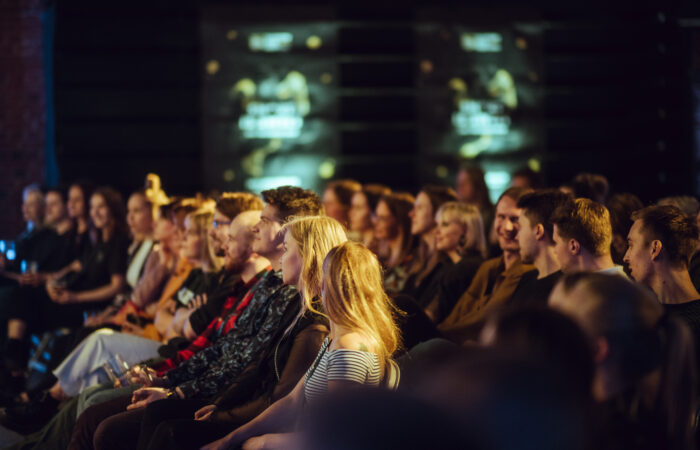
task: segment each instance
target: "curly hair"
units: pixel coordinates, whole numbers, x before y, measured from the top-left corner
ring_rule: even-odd
[[[266,203],[277,208],[277,216],[281,223],[283,223],[293,216],[324,215],[323,205],[320,198],[315,192],[297,187],[291,186],[282,186],[275,189],[267,190],[261,192],[262,199]]]

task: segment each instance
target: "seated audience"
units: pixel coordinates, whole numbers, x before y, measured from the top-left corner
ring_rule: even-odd
[[[355,241],[364,243],[369,248],[378,253],[376,246],[376,241],[374,235],[374,228],[372,220],[377,204],[381,197],[391,193],[391,189],[386,186],[378,184],[365,184],[361,191],[354,193],[352,197],[350,210],[348,214],[349,222],[349,229],[348,238]]]
[[[561,275],[559,263],[555,253],[553,238],[553,226],[550,220],[554,211],[568,200],[569,196],[557,190],[544,190],[524,195],[518,202],[518,207],[522,209],[519,221],[520,228],[518,233],[519,251],[521,259],[525,264],[534,264],[537,270],[524,274],[508,304],[512,306],[543,306],[547,304],[547,300],[551,291]]]
[[[696,393],[695,354],[692,335],[686,324],[671,315],[665,314],[662,306],[647,289],[629,282],[626,278],[598,273],[575,273],[572,280],[563,279],[553,292],[550,301],[550,306],[560,310],[574,319],[586,333],[594,347],[593,353],[596,366],[593,384],[593,396],[598,404],[597,413],[603,442],[597,447],[607,449],[694,449],[692,424],[696,410]]]
[[[335,219],[347,228],[349,225],[349,212],[351,208],[352,198],[355,194],[362,191],[362,185],[356,181],[347,179],[345,180],[337,180],[329,182],[323,193],[322,199],[326,215]]]
[[[494,207],[489,196],[489,190],[486,184],[484,171],[480,167],[471,165],[462,165],[458,171],[455,190],[457,195],[457,199],[461,202],[470,204],[475,206],[479,209],[484,225],[484,229],[487,237],[490,235],[494,220]]]
[[[378,248],[385,251],[377,254],[384,268],[385,274],[384,288],[388,294],[396,294],[402,290],[408,275],[408,266],[412,260],[414,248],[414,240],[411,234],[411,222],[409,213],[413,207],[414,198],[410,194],[395,192],[380,198],[377,204],[374,220],[374,231],[378,244]]]
[[[444,252],[436,249],[436,228],[435,213],[444,203],[456,200],[456,195],[451,188],[429,185],[421,190],[416,197],[413,208],[409,214],[411,221],[411,234],[419,240],[413,260],[408,269],[408,276],[401,293],[412,297],[421,308],[425,308],[433,299],[439,284],[441,271],[454,263]]]
[[[347,389],[354,384],[379,385],[386,373],[388,360],[397,348],[400,340],[394,320],[391,301],[383,292],[380,266],[375,256],[364,247],[355,243],[348,243],[335,247],[324,260],[321,299],[324,312],[328,314],[331,332],[324,342],[314,363],[289,394],[276,402],[253,420],[205,448],[227,448],[239,445],[260,447],[269,446],[283,448],[293,441],[293,434],[286,433],[293,425],[306,404],[313,404],[329,392]]]
[[[579,271],[599,272],[626,276],[621,266],[617,265],[612,261],[611,252],[612,231],[609,212],[602,204],[586,198],[579,198],[569,201],[557,208],[551,218],[556,256],[563,274]]]
[[[535,268],[533,266],[522,263],[519,252],[518,235],[521,211],[517,204],[521,197],[531,191],[519,188],[509,188],[500,197],[496,206],[495,228],[503,255],[486,261],[481,265],[468,289],[464,292],[450,314],[439,324],[438,329],[445,337],[459,343],[467,339],[473,339],[477,337],[483,320],[487,312],[504,306],[513,294],[522,276]]]
[[[115,448],[132,447],[138,437],[139,424],[149,403],[171,397],[191,400],[173,406],[192,414],[198,409],[208,404],[244,373],[246,368],[258,360],[259,354],[271,348],[282,336],[285,330],[290,330],[306,311],[313,311],[312,298],[319,294],[322,257],[334,246],[346,240],[344,232],[338,221],[325,217],[296,218],[283,232],[285,249],[281,261],[283,285],[272,295],[262,298],[253,299],[236,321],[236,327],[218,340],[211,346],[197,353],[162,377],[157,378],[147,387],[136,391],[126,413],[122,413],[124,406],[128,405],[130,397],[116,399],[91,408],[84,413],[85,421],[79,420],[70,448],[93,448]],[[291,284],[299,282],[298,291]],[[297,239],[301,240],[301,246],[297,246]]]
[[[435,216],[436,228],[436,250],[444,253],[453,264],[446,266],[440,275],[437,291],[433,293],[433,300],[425,307],[425,312],[434,322],[439,323],[446,317],[469,286],[477,271],[487,255],[487,245],[483,225],[479,211],[475,206],[463,203],[453,202],[446,202],[438,209]]]

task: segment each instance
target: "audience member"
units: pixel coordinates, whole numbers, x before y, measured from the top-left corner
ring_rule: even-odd
[[[419,240],[414,257],[408,269],[408,276],[401,293],[412,297],[421,308],[426,308],[433,299],[438,288],[442,271],[453,263],[446,253],[436,249],[436,228],[435,213],[445,202],[457,200],[453,190],[447,187],[428,185],[421,190],[416,197],[413,208],[409,214],[411,221],[411,234]]]
[[[696,338],[696,347],[700,352],[700,295],[693,284],[688,271],[688,263],[698,244],[698,230],[695,220],[676,207],[670,206],[651,206],[638,211],[632,217],[634,222],[629,233],[628,240],[629,247],[625,255],[625,260],[629,265],[632,277],[639,283],[651,289],[667,312],[679,316],[689,325]]]
[[[597,273],[583,273],[570,282],[565,277],[560,283],[570,287],[553,292],[550,305],[572,317],[584,330],[592,343],[596,369],[593,384],[593,395],[599,406],[597,414],[600,424],[603,441],[599,447],[614,449],[694,449],[692,423],[696,408],[696,367],[692,335],[686,324],[674,317],[664,314],[664,310],[651,292],[621,277]]]
[[[372,220],[377,204],[382,197],[391,193],[391,189],[386,186],[378,184],[365,184],[361,191],[355,193],[352,197],[350,210],[348,214],[349,220],[349,229],[348,238],[352,240],[364,243],[367,247],[378,253],[376,241],[374,237],[374,228]]]
[[[611,252],[612,231],[609,212],[602,204],[586,198],[579,198],[569,201],[557,208],[552,215],[554,248],[562,272],[569,273],[576,271],[584,271],[599,272],[626,276],[621,266],[617,265],[612,261]]]
[[[468,289],[462,295],[452,311],[437,328],[448,338],[460,343],[466,339],[477,337],[483,319],[488,311],[502,307],[512,296],[522,276],[535,268],[530,265],[523,264],[520,258],[518,241],[519,221],[521,211],[517,204],[521,197],[531,191],[520,188],[509,188],[502,194],[497,203],[496,208],[495,228],[499,241],[499,245],[503,252],[502,256],[485,261],[480,267]]]
[[[262,210],[263,206],[262,200],[253,194],[244,192],[225,192],[219,196],[216,203],[210,236],[215,254],[219,257],[225,257],[226,254],[225,247],[228,237],[229,226],[235,217],[243,211],[256,210]]]
[[[485,181],[485,175],[483,170],[477,166],[464,165],[458,170],[456,185],[456,192],[458,201],[474,205],[478,208],[481,214],[487,236],[489,235],[494,219],[494,207],[489,196],[489,191]]]
[[[453,265],[447,265],[440,275],[438,282],[438,288],[431,303],[424,309],[433,322],[439,323],[446,317],[469,286],[479,267],[487,256],[487,245],[483,225],[479,211],[475,206],[463,203],[453,202],[446,202],[438,209],[435,216],[436,228],[436,250],[444,253],[452,261]]]
[[[321,293],[322,305],[329,318],[331,332],[324,342],[314,363],[290,394],[272,405],[256,418],[205,448],[226,448],[238,445],[248,446],[261,445],[284,448],[293,436],[284,432],[294,425],[305,404],[316,402],[330,391],[348,389],[349,384],[379,385],[386,373],[388,360],[401,343],[394,320],[391,301],[382,290],[381,268],[375,256],[363,246],[350,242],[339,246],[329,252],[323,265],[323,289]]]
[[[411,222],[409,213],[413,207],[414,197],[407,193],[395,192],[380,198],[375,211],[374,223],[375,237],[378,242],[378,247],[385,252],[377,254],[384,268],[385,274],[384,288],[388,294],[396,294],[402,290],[408,275],[408,266],[412,261],[415,242],[411,233]]]
[[[510,305],[525,306],[545,306],[550,293],[562,273],[555,252],[551,219],[553,213],[559,206],[564,204],[571,197],[557,190],[545,190],[528,194],[520,198],[517,206],[523,210],[518,221],[520,228],[518,233],[519,253],[522,261],[527,264],[534,264],[537,270],[524,274],[509,303]]]
[[[325,213],[329,216],[335,219],[347,228],[349,225],[349,212],[351,208],[352,198],[354,194],[362,191],[362,185],[356,181],[347,179],[345,180],[338,180],[332,181],[327,185],[322,197]]]

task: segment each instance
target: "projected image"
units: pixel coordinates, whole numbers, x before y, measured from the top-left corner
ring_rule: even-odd
[[[444,25],[427,21],[417,27],[417,38],[420,61],[418,77],[421,151],[427,170],[431,170],[457,158],[475,161],[485,168],[492,195],[496,196],[511,183],[509,173],[533,159],[538,164],[543,145],[539,82],[541,77],[540,49],[540,33],[536,27],[519,25],[504,18],[501,23],[481,24],[473,26]]]
[[[204,161],[205,178],[211,187],[257,191],[287,184],[317,189],[334,173],[335,161],[332,157],[338,150],[338,136],[331,125],[337,116],[334,88],[337,84],[337,68],[333,60],[336,31],[334,26],[318,23],[279,25],[237,25],[225,16],[211,13],[205,15],[202,27],[205,78],[203,92]]]

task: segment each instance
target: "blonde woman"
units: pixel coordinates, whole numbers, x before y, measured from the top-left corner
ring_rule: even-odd
[[[439,322],[449,313],[471,282],[479,267],[487,255],[487,244],[481,215],[477,207],[469,204],[457,202],[445,202],[436,213],[436,249],[449,257],[453,264],[445,269],[441,275],[437,296],[425,309],[426,314],[435,322]]]
[[[287,448],[295,435],[290,433],[270,434],[287,429],[294,423],[305,403],[315,401],[329,391],[350,388],[358,384],[379,385],[383,377],[388,360],[400,345],[399,332],[394,320],[394,307],[382,287],[382,276],[379,263],[374,255],[360,243],[347,242],[330,251],[324,262],[321,298],[324,311],[328,316],[331,330],[316,358],[304,377],[301,378],[292,392],[272,405],[249,423],[237,429],[225,437],[204,447],[206,450],[232,448],[242,444],[245,449],[278,448]],[[285,238],[288,252],[294,253],[294,243],[289,247],[289,232]]]

